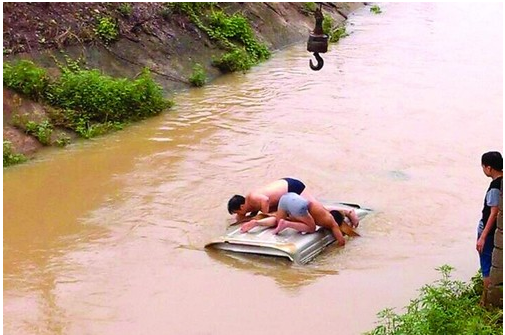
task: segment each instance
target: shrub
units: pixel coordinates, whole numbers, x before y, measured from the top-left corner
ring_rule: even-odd
[[[349,35],[347,34],[346,30],[346,27],[344,26],[340,26],[332,30],[329,36],[329,42],[333,43],[337,43],[340,39],[345,37]]]
[[[202,65],[197,63],[193,67],[193,71],[189,79],[190,83],[194,86],[199,87],[205,85],[207,77],[205,70]]]
[[[37,123],[33,121],[28,121],[25,126],[26,128],[26,132],[36,137],[41,144],[46,145],[50,145],[51,141],[51,137],[53,130],[53,125],[48,121],[50,120],[46,120],[40,123]]]
[[[9,141],[5,141],[4,139],[3,144],[3,166],[5,167],[13,165],[24,162],[28,159],[22,154],[17,154],[12,151],[12,143]]]
[[[47,75],[46,70],[35,65],[32,61],[24,60],[20,60],[12,65],[6,62],[3,65],[3,82],[6,86],[24,94],[36,100],[39,100],[44,97],[45,92],[49,84],[49,78]]]
[[[234,14],[233,16],[229,16],[221,11],[212,13],[210,17],[210,27],[217,36],[233,41],[239,42],[244,46],[247,53],[255,63],[270,58],[270,53],[266,47],[266,46],[256,41],[252,30],[247,19],[239,14]]]
[[[69,142],[71,141],[70,137],[69,137],[65,135],[59,135],[55,142],[55,144],[59,147],[64,147],[71,143]]]
[[[333,27],[334,21],[332,17],[328,15],[324,15],[323,18],[322,26],[323,30],[323,33],[327,35],[330,35]]]
[[[117,25],[115,23],[112,18],[107,17],[99,18],[98,23],[94,30],[96,35],[106,44],[109,44],[117,39],[119,34]]]
[[[99,70],[82,70],[77,62],[71,62],[67,61],[67,67],[59,64],[62,74],[57,80],[50,82],[47,77],[44,69],[39,68],[31,62],[25,61],[12,65],[4,62],[4,83],[15,90],[39,96],[56,108],[48,108],[48,114],[55,125],[67,127],[74,130],[82,136],[89,138],[107,131],[121,129],[126,122],[138,120],[157,114],[173,105],[173,102],[164,98],[162,88],[152,78],[148,69],[144,69],[136,79],[114,78],[104,75]],[[53,126],[49,121],[45,121],[40,124],[21,120],[19,115],[18,126],[37,137],[41,143],[49,145]]]
[[[373,14],[378,14],[382,13],[382,12],[380,8],[378,5],[372,5],[370,8],[370,12],[375,13]]]
[[[148,68],[144,68],[142,72],[134,82],[129,82],[125,90],[124,108],[130,111],[130,116],[122,119],[126,121],[142,119],[150,116],[157,115],[165,109],[173,106],[173,102],[164,98],[162,87],[153,80]],[[133,115],[131,112],[133,107]]]
[[[324,34],[328,35],[328,40],[330,43],[334,43],[338,42],[341,38],[348,36],[345,26],[340,26],[334,27],[334,20],[330,16],[324,15],[323,23],[322,25]]]
[[[308,15],[308,14],[316,12],[317,6],[315,2],[304,2],[302,6],[302,10],[304,14]]]
[[[119,5],[118,10],[121,15],[127,18],[132,14],[132,7],[131,3],[125,2],[124,2]]]
[[[251,60],[246,51],[238,48],[234,50],[225,54],[219,58],[214,58],[212,61],[213,66],[218,67],[223,73],[230,72],[241,71],[245,71],[251,68],[255,64]]]
[[[407,313],[403,315],[398,315],[391,309],[386,309],[378,313],[381,324],[367,335],[434,334],[503,334],[502,318],[504,310],[500,309],[489,311],[479,306],[480,294],[475,277],[470,284],[450,279],[450,273],[454,268],[446,265],[436,269],[442,273],[442,278],[431,285],[426,285],[421,288],[421,294],[419,298],[412,300],[407,309]]]
[[[109,121],[101,123],[94,123],[84,116],[76,119],[72,125],[77,134],[82,137],[87,139],[102,135],[109,132],[119,130],[124,128],[124,124],[119,122],[111,122]]]
[[[152,79],[147,69],[134,81],[126,79],[116,79],[102,74],[97,70],[80,70],[76,72],[64,72],[57,82],[51,86],[51,90],[48,96],[52,104],[66,110],[71,110],[81,117],[85,115],[90,121],[103,123],[108,121],[119,122],[142,119],[149,116],[158,114],[164,109],[171,106],[171,102],[163,98],[161,87]]]
[[[213,58],[213,65],[217,67],[224,72],[244,71],[250,69],[253,65],[270,58],[270,52],[265,45],[257,41],[251,28],[249,22],[244,16],[237,14],[230,16],[224,12],[212,10],[209,16],[202,16],[203,11],[209,7],[211,7],[216,3],[168,3],[167,6],[172,12],[187,15],[196,26],[203,31],[222,48],[229,51],[220,58]]]

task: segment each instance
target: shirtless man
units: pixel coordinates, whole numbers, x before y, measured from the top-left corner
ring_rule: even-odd
[[[342,231],[351,236],[360,236],[350,227],[344,221],[345,217],[348,217],[353,227],[357,227],[359,223],[359,219],[354,210],[345,210],[334,208],[325,208],[321,203],[314,199],[308,200],[294,193],[285,193],[280,199],[278,206],[278,210],[275,216],[271,216],[260,220],[252,220],[244,224],[241,228],[241,232],[246,232],[258,225],[265,226],[276,227],[273,234],[277,234],[286,228],[291,228],[301,232],[311,233],[316,230],[316,225],[330,229],[339,245],[345,245],[345,240],[343,236]]]
[[[235,195],[228,201],[228,212],[231,214],[236,214],[236,219],[239,222],[245,219],[247,213],[251,213],[254,215],[259,211],[266,214],[277,210],[277,206],[281,196],[289,192],[299,195],[308,200],[315,200],[307,190],[303,182],[297,179],[291,178],[282,178],[251,192],[245,197],[239,195]]]

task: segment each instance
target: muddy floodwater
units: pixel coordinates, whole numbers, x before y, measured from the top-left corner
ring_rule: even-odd
[[[417,295],[419,287],[440,278],[435,268],[446,263],[455,267],[454,278],[467,280],[479,270],[474,236],[488,179],[483,175],[479,160],[482,152],[503,148],[503,8],[501,4],[379,3],[383,13],[375,16],[366,7],[350,16],[347,31],[352,33],[322,56],[326,62],[321,72],[310,71],[304,42],[282,51],[248,73],[224,76],[203,88],[178,92],[173,110],[112,135],[74,144],[64,150],[46,150],[35,161],[3,170],[3,302],[4,334],[360,334],[373,328],[378,311],[391,306],[398,311]],[[349,240],[343,249],[332,245],[305,267],[281,259],[206,251],[203,245],[223,232],[232,219],[225,208],[228,198],[287,175],[301,178],[320,200],[355,202],[375,210],[359,226],[362,237]]]

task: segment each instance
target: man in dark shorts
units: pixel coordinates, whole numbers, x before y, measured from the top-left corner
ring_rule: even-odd
[[[246,217],[247,213],[255,214],[259,211],[266,214],[277,210],[279,199],[285,194],[289,192],[295,193],[308,200],[315,200],[313,196],[308,192],[304,183],[298,179],[292,178],[282,178],[253,191],[245,196],[235,195],[228,201],[228,212],[231,214],[236,214],[237,221],[243,221]]]
[[[281,196],[278,205],[278,209],[275,214],[263,219],[254,219],[242,225],[241,231],[246,232],[258,225],[272,227],[276,227],[273,233],[277,234],[286,228],[291,228],[300,232],[311,233],[316,231],[316,225],[330,229],[339,245],[345,245],[345,240],[341,228],[349,228],[346,231],[348,235],[359,236],[351,227],[344,223],[345,216],[349,217],[351,224],[357,226],[359,219],[354,211],[349,210],[347,211],[330,210],[324,207],[319,201],[313,200],[308,200],[293,192],[289,192]]]
[[[286,177],[288,178],[283,178],[280,180],[284,180],[288,183],[288,187],[287,192],[290,193],[295,193],[299,195],[301,195],[303,192],[305,188],[305,184],[299,180],[298,179],[290,178]]]

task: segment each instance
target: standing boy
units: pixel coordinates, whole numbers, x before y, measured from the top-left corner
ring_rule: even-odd
[[[476,248],[479,253],[480,265],[483,277],[484,290],[483,297],[485,297],[487,289],[490,283],[489,277],[492,260],[492,254],[494,246],[494,234],[495,234],[501,189],[503,173],[503,160],[502,156],[499,152],[493,151],[482,154],[481,162],[483,171],[486,176],[492,178],[490,185],[486,193],[482,213],[482,218],[478,226],[478,231]],[[483,299],[480,303],[484,303]]]

